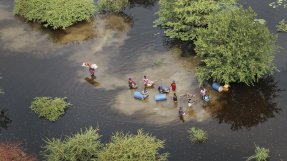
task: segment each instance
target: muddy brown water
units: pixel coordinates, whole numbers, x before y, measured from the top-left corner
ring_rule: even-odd
[[[28,152],[39,154],[45,138],[58,137],[68,135],[88,126],[99,127],[105,143],[114,131],[134,132],[140,127],[161,139],[166,139],[166,147],[163,151],[170,152],[169,160],[243,160],[254,152],[254,144],[266,147],[270,149],[271,160],[287,160],[287,128],[286,124],[287,118],[286,106],[287,100],[286,90],[287,70],[287,58],[286,53],[287,35],[283,33],[278,34],[278,43],[282,48],[276,58],[275,63],[280,71],[269,77],[263,79],[253,87],[249,87],[239,84],[233,84],[229,92],[220,94],[209,89],[212,99],[210,105],[197,101],[191,109],[187,109],[187,101],[182,95],[187,92],[198,94],[198,85],[194,78],[193,69],[198,63],[192,52],[192,46],[171,42],[163,36],[162,30],[153,27],[154,14],[158,9],[156,2],[152,0],[148,3],[135,0],[131,8],[126,9],[122,15],[110,15],[97,17],[89,23],[81,23],[69,28],[65,32],[46,29],[37,24],[27,23],[20,18],[12,15],[12,2],[1,0],[0,5],[0,71],[1,75],[0,86],[6,93],[0,97],[0,141],[23,141]],[[139,90],[143,90],[142,79],[143,75],[147,75],[151,79],[156,80],[158,84],[162,83],[169,85],[173,79],[177,82],[178,89],[179,103],[175,105],[170,99],[165,102],[156,103],[153,98],[157,91],[156,89],[149,89],[151,96],[145,101],[134,100],[132,96],[133,90],[129,90],[127,86],[127,78],[132,77],[139,85]],[[65,97],[74,105],[57,122],[53,123],[40,119],[28,109],[33,98],[38,96]],[[251,6],[256,10],[259,18],[264,18],[272,32],[276,32],[275,24],[286,16],[287,10],[283,8],[272,9],[268,5],[271,1],[248,0],[240,2],[246,7]],[[208,131],[209,139],[207,143],[199,145],[189,144],[187,133],[187,129],[193,126],[200,127]],[[97,63],[99,67],[96,73],[96,82],[89,80],[87,70],[80,66],[85,61]],[[178,106],[183,106],[187,112],[184,123],[177,116]]]

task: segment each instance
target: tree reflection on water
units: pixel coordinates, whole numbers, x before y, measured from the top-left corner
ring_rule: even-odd
[[[274,77],[266,77],[253,86],[248,86],[241,84],[237,84],[231,85],[230,91],[221,95],[216,101],[204,107],[211,115],[211,116],[219,121],[219,123],[226,123],[231,125],[231,130],[239,130],[243,128],[250,129],[250,128],[266,121],[270,118],[274,118],[281,110],[281,108],[278,108],[276,102],[274,102],[274,98],[278,96],[279,92],[283,90],[277,88],[277,82],[274,82]]]
[[[8,116],[8,110],[6,109],[0,109],[0,133],[2,128],[6,130],[8,129],[8,124],[11,124],[12,122],[12,121]]]

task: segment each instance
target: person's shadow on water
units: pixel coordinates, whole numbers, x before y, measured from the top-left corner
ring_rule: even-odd
[[[85,80],[90,84],[96,87],[100,85],[100,83],[96,81],[96,76],[91,77],[93,78],[85,77]]]
[[[185,122],[184,117],[183,115],[180,115],[179,118],[182,122]]]

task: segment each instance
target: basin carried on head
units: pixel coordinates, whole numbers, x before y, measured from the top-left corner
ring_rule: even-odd
[[[166,94],[156,94],[155,97],[155,101],[163,101],[167,100],[167,98]]]

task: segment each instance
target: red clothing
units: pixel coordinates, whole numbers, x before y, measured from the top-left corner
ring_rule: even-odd
[[[171,85],[172,91],[175,91],[176,89],[176,83],[173,82]]]

